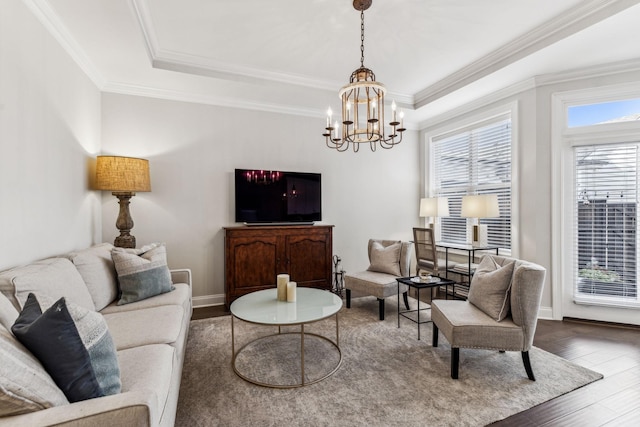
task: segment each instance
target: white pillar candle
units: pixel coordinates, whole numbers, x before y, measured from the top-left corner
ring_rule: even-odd
[[[287,284],[289,283],[290,277],[288,274],[280,274],[278,275],[277,276],[277,300],[280,301],[287,301]]]
[[[287,285],[287,294],[286,301],[289,302],[296,302],[296,289],[297,283],[295,282],[289,282]]]

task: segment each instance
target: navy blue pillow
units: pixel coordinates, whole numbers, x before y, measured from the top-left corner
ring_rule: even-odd
[[[34,294],[30,293],[22,310],[11,329],[16,337],[42,364],[57,385],[63,392],[70,402],[74,402],[102,396],[102,391],[93,369],[89,354],[82,341],[71,315],[68,310],[64,297],[55,302],[49,309],[42,313],[41,308]]]

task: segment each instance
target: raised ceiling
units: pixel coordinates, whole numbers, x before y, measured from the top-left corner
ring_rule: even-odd
[[[349,74],[360,65],[360,16],[349,0],[97,0],[25,0],[102,90],[321,117],[328,106],[338,107],[338,89],[348,82]],[[388,89],[388,97],[403,105],[414,125],[481,96],[539,75],[638,59],[637,40],[640,17],[640,0],[375,0],[365,15],[365,64]]]

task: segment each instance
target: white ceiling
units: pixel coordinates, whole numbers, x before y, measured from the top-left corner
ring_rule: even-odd
[[[360,66],[360,15],[347,0],[22,0],[30,6],[102,90],[322,117],[328,105],[337,108],[339,88],[348,82],[351,72]],[[394,99],[405,108],[412,123],[421,122],[486,94],[540,75],[639,58],[637,45],[640,17],[640,0],[375,0],[365,15],[365,64],[389,90],[388,101]]]

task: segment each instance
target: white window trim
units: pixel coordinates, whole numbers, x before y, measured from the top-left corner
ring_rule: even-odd
[[[518,154],[519,150],[519,128],[518,101],[508,103],[482,109],[458,120],[452,121],[444,125],[429,128],[424,135],[424,141],[423,176],[422,180],[425,184],[425,193],[421,197],[433,197],[433,183],[435,179],[431,153],[431,142],[442,135],[464,130],[507,114],[511,116],[511,139],[512,143],[511,152],[511,245],[511,250],[500,253],[509,256],[518,257],[520,245],[519,199],[520,195]]]
[[[552,189],[551,200],[552,204],[551,239],[552,251],[551,258],[552,314],[553,319],[560,320],[564,317],[564,295],[563,282],[574,279],[568,277],[568,269],[562,269],[566,265],[573,265],[573,253],[562,249],[573,247],[573,235],[571,226],[573,219],[562,213],[573,212],[573,198],[572,185],[574,178],[574,170],[572,146],[579,145],[637,142],[640,134],[640,122],[624,122],[568,128],[567,124],[568,120],[568,107],[578,105],[609,102],[640,97],[640,84],[635,82],[616,85],[554,93],[552,97],[551,151],[552,171],[551,184]],[[612,313],[612,317],[607,320],[628,323],[622,314],[616,321],[617,314]]]

